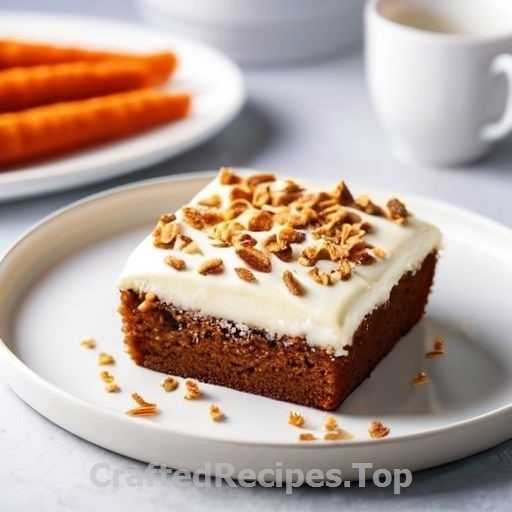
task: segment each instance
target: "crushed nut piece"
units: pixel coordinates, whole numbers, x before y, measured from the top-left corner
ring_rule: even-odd
[[[215,194],[211,196],[203,199],[199,201],[199,204],[203,206],[210,207],[220,207],[222,203],[221,198],[218,194]]]
[[[304,232],[299,231],[295,229],[290,226],[286,226],[278,232],[277,237],[277,242],[281,245],[287,246],[287,245],[295,243],[301,243],[305,240],[305,236]]]
[[[155,294],[151,292],[147,292],[144,297],[144,300],[138,305],[137,309],[142,312],[145,312],[156,307],[156,296]]]
[[[194,400],[199,398],[203,395],[202,394],[201,390],[200,390],[197,382],[191,380],[187,380],[185,383],[187,391],[187,392],[184,396],[185,399],[190,400]]]
[[[336,428],[331,431],[326,433],[325,432],[324,439],[328,441],[347,440],[353,439],[353,435],[348,432],[342,429],[341,429]]]
[[[173,391],[179,386],[179,382],[176,379],[171,376],[167,376],[161,380],[160,384],[165,391],[165,392],[169,392]]]
[[[374,255],[379,258],[383,259],[387,256],[386,252],[382,249],[378,247],[374,247],[373,250]]]
[[[182,251],[188,254],[203,254],[203,253],[199,246],[194,242],[191,242],[182,248]]]
[[[101,352],[98,357],[98,364],[101,365],[112,365],[116,363],[115,358],[111,355],[107,353],[103,352]]]
[[[404,224],[408,216],[410,215],[405,206],[399,199],[394,198],[388,201],[387,205],[389,212],[389,218],[398,223],[399,224]]]
[[[156,405],[152,405],[150,406],[142,406],[130,409],[125,413],[132,416],[151,416],[155,415],[158,411],[158,407]]]
[[[303,287],[301,284],[293,274],[291,271],[287,270],[283,272],[282,277],[283,281],[290,292],[291,293],[296,296],[301,296],[305,293]]]
[[[218,258],[213,258],[215,259],[210,259],[205,261],[198,267],[198,271],[201,275],[218,274],[223,272],[224,268],[223,260]]]
[[[425,358],[428,359],[436,359],[444,356],[444,340],[438,337],[435,341],[434,350],[431,351],[425,354]]]
[[[95,340],[91,338],[89,338],[81,340],[80,344],[83,348],[88,349],[92,349],[96,348],[96,344]]]
[[[412,386],[417,387],[426,384],[428,381],[427,373],[423,371],[419,372],[418,372],[411,382]]]
[[[299,436],[299,441],[312,441],[316,440],[316,437],[311,433],[301,433]]]
[[[333,283],[331,275],[325,272],[321,272],[315,265],[308,273],[317,283],[328,286],[332,284]]]
[[[138,405],[138,407],[130,409],[125,413],[133,416],[151,416],[156,414],[158,410],[157,404],[147,402],[142,398],[140,394],[133,392],[131,396]]]
[[[333,198],[335,199],[338,204],[345,206],[349,206],[353,205],[354,201],[353,197],[349,189],[343,180],[338,183],[338,184],[332,193]]]
[[[226,418],[224,414],[217,405],[211,404],[210,403],[209,410],[209,414],[213,421],[218,421],[216,422],[222,421]]]
[[[258,232],[263,231],[268,231],[272,228],[273,224],[273,214],[269,212],[264,210],[260,210],[253,216],[249,220],[248,224],[248,228],[250,231],[254,231]]]
[[[333,416],[328,416],[325,421],[324,424],[325,429],[329,431],[333,431],[337,429],[338,427],[338,423],[335,417]]]
[[[352,274],[352,268],[349,261],[345,258],[340,261],[339,271],[341,280],[346,280],[350,278]]]
[[[147,402],[148,401],[144,400],[140,394],[136,392],[135,392],[131,394],[132,399],[139,405],[142,406],[156,406],[156,404]]]
[[[252,282],[256,281],[256,279],[254,275],[249,269],[242,267],[237,267],[234,269],[238,277],[243,280],[248,282]]]
[[[290,411],[288,417],[288,423],[294,426],[299,427],[303,426],[305,422],[304,418],[301,414]]]
[[[390,432],[390,428],[385,426],[379,421],[372,421],[370,424],[368,431],[371,438],[383,438],[387,436]]]
[[[231,168],[227,167],[223,167],[220,169],[219,176],[219,180],[222,185],[233,185],[241,182],[241,178],[235,174]]]
[[[110,383],[114,382],[114,377],[110,372],[106,371],[103,371],[99,373],[101,379],[106,383]]]
[[[263,272],[271,272],[271,262],[269,257],[263,252],[253,247],[237,246],[235,250],[237,255],[246,263],[252,268],[258,271]]]
[[[153,245],[158,248],[172,248],[174,244],[175,240],[175,236],[172,232],[174,228],[179,230],[179,228],[174,222],[176,218],[174,214],[169,213],[161,215],[154,230],[152,234],[153,238]]]
[[[166,264],[178,271],[181,271],[185,269],[186,265],[185,261],[179,258],[174,257],[169,255],[164,260]]]
[[[112,382],[110,383],[108,383],[105,387],[105,391],[109,393],[117,393],[121,391],[121,389],[116,383]]]
[[[254,174],[248,177],[246,181],[248,186],[251,188],[253,188],[263,183],[274,182],[276,179],[275,174],[271,173],[260,173],[258,174]]]
[[[367,195],[363,195],[356,198],[355,202],[358,208],[359,208],[366,213],[370,215],[383,216],[384,212],[382,208],[374,204]]]

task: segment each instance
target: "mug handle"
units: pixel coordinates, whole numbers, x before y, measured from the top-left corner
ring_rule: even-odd
[[[486,141],[496,141],[508,135],[512,130],[512,54],[501,54],[494,59],[490,68],[491,73],[497,75],[504,74],[508,82],[508,88],[507,99],[503,115],[497,122],[487,125],[482,129],[481,134],[482,138]]]

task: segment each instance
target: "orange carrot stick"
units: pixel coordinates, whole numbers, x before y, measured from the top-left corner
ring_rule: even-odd
[[[109,59],[125,59],[138,61],[142,64],[146,65],[152,79],[151,85],[159,85],[166,81],[175,69],[177,65],[177,56],[171,52],[160,52],[143,55],[136,54],[99,51],[75,47],[62,47],[53,45],[10,40],[0,40],[0,69],[6,69],[12,67],[27,67],[48,64],[83,61],[95,61]]]
[[[26,68],[21,67],[0,71],[0,112],[13,112],[42,105],[65,101],[70,101],[111,94],[118,92],[143,88],[151,84],[145,67],[134,61],[124,60],[115,61],[81,62],[37,66]]]
[[[190,104],[190,97],[188,93],[178,93],[167,94],[150,89],[145,89],[72,102],[59,103],[35,108],[19,112],[0,115],[0,165],[5,166],[41,157],[45,157],[98,143],[132,135],[155,126],[187,116]]]

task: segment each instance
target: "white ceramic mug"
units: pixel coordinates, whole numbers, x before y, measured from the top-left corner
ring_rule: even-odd
[[[369,92],[378,116],[389,134],[395,154],[403,160],[441,166],[457,165],[474,160],[485,154],[496,140],[503,138],[512,131],[512,0],[369,0],[366,6],[365,21],[366,36],[365,57]]]

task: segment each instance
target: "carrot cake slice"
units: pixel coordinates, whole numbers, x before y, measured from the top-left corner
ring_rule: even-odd
[[[353,197],[343,180],[327,189],[298,179],[282,179],[272,173],[239,174],[224,167],[215,179],[179,210],[162,214],[151,234],[132,252],[118,281],[121,297],[120,311],[127,350],[137,364],[165,373],[182,376],[272,398],[328,410],[336,409],[423,315],[433,279],[441,237],[439,230],[409,213],[404,204],[394,197],[380,207],[365,195]]]

